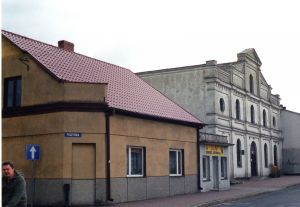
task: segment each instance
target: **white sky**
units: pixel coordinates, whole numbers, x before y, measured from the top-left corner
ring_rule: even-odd
[[[2,0],[2,29],[26,36],[49,44],[56,45],[58,40],[67,40],[74,43],[76,52],[118,65],[130,69],[134,72],[184,66],[205,63],[206,60],[216,59],[219,63],[237,61],[237,53],[247,48],[254,48],[262,62],[261,70],[266,80],[273,88],[272,93],[280,95],[282,104],[289,110],[300,112],[299,74],[300,24],[300,3],[295,0],[270,1],[264,0],[200,0],[196,1],[186,0],[179,1],[159,0],[119,0]]]

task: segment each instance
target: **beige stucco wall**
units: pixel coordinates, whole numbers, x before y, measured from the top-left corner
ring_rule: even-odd
[[[124,116],[115,115],[111,117],[111,177],[126,177],[127,163],[127,151],[126,153],[127,146],[138,146],[146,148],[146,176],[169,176],[169,149],[184,149],[184,166],[186,175],[190,175],[197,174],[197,161],[196,136],[197,138],[196,128],[155,121],[132,118]]]
[[[70,83],[58,81],[51,73],[38,63],[32,59],[29,55],[24,53],[5,38],[2,37],[2,82],[4,82],[4,78],[20,76],[22,77],[22,96],[21,100],[22,106],[29,106],[48,103],[67,101],[79,101],[83,102],[87,101],[92,102],[104,102],[106,93],[106,83],[97,84],[93,83]],[[29,67],[29,68],[19,59],[25,57],[29,60],[25,62]],[[2,87],[2,96],[4,95],[3,91],[4,87]]]
[[[28,179],[31,175],[31,161],[25,159],[25,152],[26,144],[36,144],[40,145],[40,160],[36,161],[36,178],[71,178],[72,174],[72,143],[96,143],[96,178],[105,178],[105,120],[104,113],[84,112],[58,112],[54,113],[16,117],[2,119],[2,160],[13,160],[19,170],[20,168]],[[64,132],[77,132],[83,135],[79,138],[64,138]],[[84,170],[86,166],[82,166],[82,170]]]

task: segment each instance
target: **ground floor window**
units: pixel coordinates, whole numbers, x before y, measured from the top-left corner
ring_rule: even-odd
[[[182,166],[183,154],[183,150],[180,150],[170,149],[169,154],[169,172],[170,176],[181,176],[182,174]]]
[[[223,179],[227,179],[227,158],[225,157],[221,157],[221,178]]]
[[[145,149],[142,147],[128,147],[127,154],[127,175],[130,176],[137,176],[137,177],[145,175],[144,174],[144,153]]]
[[[202,163],[203,167],[202,165],[203,173],[203,180],[210,180],[210,160],[209,158],[211,157],[207,156],[203,156],[202,159]]]

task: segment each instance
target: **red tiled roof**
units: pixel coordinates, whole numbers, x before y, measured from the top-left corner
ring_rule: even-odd
[[[67,51],[63,49],[47,44],[35,40],[2,30],[2,34],[18,47],[28,53],[33,57],[56,77],[61,80],[71,82],[94,83],[106,83],[108,84],[106,101],[110,107],[130,112],[158,117],[168,119],[199,124],[202,122],[170,100],[149,85],[137,76],[130,70],[76,53]]]

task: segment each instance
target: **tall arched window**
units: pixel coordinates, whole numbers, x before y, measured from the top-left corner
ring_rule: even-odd
[[[235,104],[236,110],[236,119],[240,120],[240,103],[238,99],[236,101],[236,106]]]
[[[254,124],[255,122],[255,114],[254,107],[252,104],[250,109],[251,113],[251,123]]]
[[[220,98],[219,102],[220,106],[220,110],[223,112],[225,111],[225,103],[223,98]]]
[[[265,166],[267,169],[268,165],[268,148],[266,142],[264,145],[264,156]]]
[[[274,145],[274,165],[277,166],[278,166],[278,162],[277,153],[277,147],[278,146]]]
[[[250,93],[254,93],[254,86],[253,81],[253,77],[251,74],[249,77],[249,81]]]
[[[266,127],[267,125],[267,121],[266,120],[267,116],[266,118],[266,112],[264,108],[263,113],[263,126]]]
[[[237,152],[236,150],[237,156],[237,165],[238,167],[242,167],[242,161],[241,157],[242,153],[241,148],[241,143],[240,139],[237,139],[237,143],[236,148]]]

